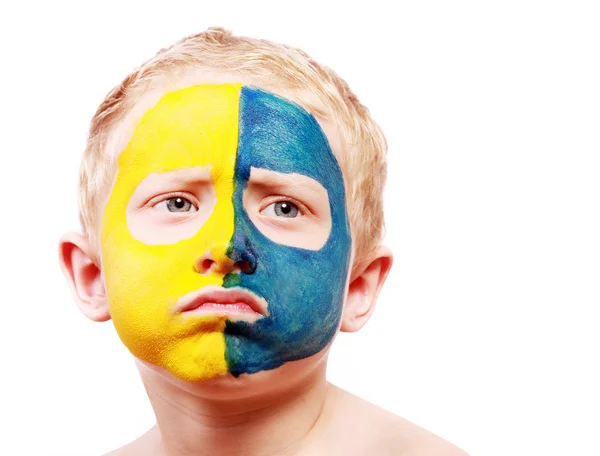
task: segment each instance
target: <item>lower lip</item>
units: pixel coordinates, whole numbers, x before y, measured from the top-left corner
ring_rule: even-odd
[[[253,320],[262,317],[262,315],[256,312],[247,304],[242,302],[228,303],[221,303],[207,302],[195,308],[183,312],[184,315],[226,315],[232,317],[232,319],[249,319]],[[233,318],[237,316],[242,318]]]
[[[242,312],[255,313],[248,304],[242,302],[230,303],[219,303],[207,302],[193,310],[202,309],[219,311],[222,310],[230,310],[238,312]]]

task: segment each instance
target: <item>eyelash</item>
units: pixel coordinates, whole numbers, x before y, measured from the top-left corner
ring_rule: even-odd
[[[264,203],[258,212],[264,211],[268,207],[273,204],[284,202],[289,202],[293,204],[297,207],[300,214],[302,216],[312,215],[312,211],[304,204],[294,198],[287,196],[271,196],[266,198]],[[184,192],[173,192],[154,197],[147,202],[145,206],[153,208],[158,204],[169,200],[170,199],[179,197],[187,199],[198,211],[199,207],[199,204],[196,198],[191,194]]]
[[[266,198],[267,201],[262,205],[258,213],[261,213],[268,207],[273,204],[284,202],[288,202],[293,204],[297,207],[300,214],[302,216],[312,215],[312,213],[308,207],[299,201],[291,197],[285,196],[272,196]]]
[[[199,208],[199,204],[196,198],[192,195],[188,193],[182,192],[173,192],[154,197],[150,200],[144,205],[153,208],[158,204],[170,200],[170,199],[179,197],[188,200],[195,208],[197,211]]]

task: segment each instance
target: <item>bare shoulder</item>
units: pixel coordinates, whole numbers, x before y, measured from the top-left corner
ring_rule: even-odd
[[[366,454],[412,456],[468,456],[465,452],[451,443],[411,422],[341,389],[334,387],[335,389],[331,403],[330,418],[333,433],[344,437],[347,454]],[[348,433],[348,429],[353,429],[352,433]]]

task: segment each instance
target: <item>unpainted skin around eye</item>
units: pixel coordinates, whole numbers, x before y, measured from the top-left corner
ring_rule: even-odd
[[[253,223],[263,234],[275,242],[282,244],[310,250],[318,250],[325,244],[331,231],[331,217],[327,192],[325,188],[315,180],[300,174],[289,174],[253,167],[248,185],[244,193],[243,204]],[[193,237],[209,218],[216,203],[216,195],[210,179],[210,166],[190,168],[163,173],[151,173],[137,187],[128,204],[127,211],[127,219],[129,230],[134,238],[148,245],[168,245]],[[201,197],[201,208],[190,217],[179,219],[177,223],[161,223],[148,212],[148,208],[142,208],[145,202],[159,194],[177,191],[200,182],[206,184],[208,191]],[[277,201],[285,201],[288,195],[292,196],[288,201],[293,202],[297,200],[310,207],[309,212],[299,207],[298,217],[288,218],[263,214],[261,208],[265,196],[271,199],[271,204]],[[161,217],[175,217],[186,214],[164,212]]]
[[[210,217],[216,203],[216,193],[211,180],[210,167],[194,167],[162,173],[151,173],[138,185],[127,206],[127,222],[130,233],[136,239],[148,245],[168,245],[193,237]],[[159,219],[144,206],[145,202],[161,194],[167,194],[171,192],[180,192],[184,189],[195,188],[202,187],[202,194],[200,199],[200,207],[193,217],[180,218],[178,223],[172,224],[159,223]],[[161,214],[163,219],[171,213]]]
[[[307,176],[295,173],[288,174],[265,169],[252,167],[247,187],[244,191],[243,200],[244,207],[251,220],[258,230],[270,239],[280,244],[311,250],[318,250],[324,246],[328,239],[331,231],[332,223],[327,190],[317,181]],[[261,204],[267,197],[277,201],[286,201],[286,196],[290,197],[289,201],[297,200],[308,207],[310,212],[292,218],[268,216],[261,213]]]

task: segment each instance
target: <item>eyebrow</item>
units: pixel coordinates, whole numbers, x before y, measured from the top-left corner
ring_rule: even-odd
[[[262,187],[267,187],[274,190],[287,191],[293,191],[300,190],[303,192],[309,191],[316,197],[322,197],[324,193],[327,196],[327,192],[323,185],[316,180],[308,176],[296,173],[284,173],[262,168],[251,167],[250,178],[247,184],[250,184]]]
[[[206,183],[212,183],[211,172],[211,165],[203,166],[198,166],[178,169],[160,173],[151,173],[153,182],[157,180],[169,184],[173,184]]]

